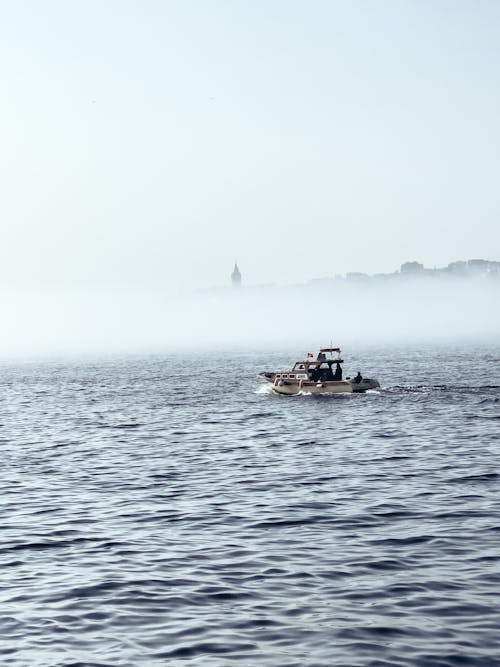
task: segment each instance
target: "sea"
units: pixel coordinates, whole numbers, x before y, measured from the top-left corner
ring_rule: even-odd
[[[86,359],[4,362],[0,366],[0,662],[1,666],[71,667],[83,666],[304,667],[489,667],[500,664],[500,344],[442,344],[359,346],[344,350],[344,374],[378,378],[381,388],[364,394],[280,396],[269,392],[257,373],[288,367],[308,349],[212,350]]]

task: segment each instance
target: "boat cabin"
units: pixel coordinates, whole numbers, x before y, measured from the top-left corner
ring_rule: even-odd
[[[309,380],[314,382],[337,381],[342,380],[342,370],[340,364],[344,363],[340,355],[340,348],[322,348],[318,354],[316,360],[309,358],[306,360],[296,362],[290,371],[276,373],[275,378],[279,380]]]

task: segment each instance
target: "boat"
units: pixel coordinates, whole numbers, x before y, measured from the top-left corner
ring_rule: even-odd
[[[272,390],[279,394],[292,395],[301,393],[310,394],[360,393],[380,386],[378,380],[363,378],[359,372],[356,377],[343,379],[341,348],[329,348],[321,348],[315,360],[313,353],[309,353],[306,360],[296,362],[291,369],[280,371],[263,371],[259,375],[270,384]]]

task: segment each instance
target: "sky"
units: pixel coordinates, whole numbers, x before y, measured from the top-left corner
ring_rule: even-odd
[[[431,267],[470,258],[500,259],[499,131],[500,127],[500,3],[492,1],[404,0],[357,1],[233,0],[43,0],[0,1],[1,118],[0,123],[1,220],[0,278],[8,289],[97,288],[188,290],[226,284],[236,259],[246,284],[285,284],[352,271],[394,272],[403,261],[418,260]]]

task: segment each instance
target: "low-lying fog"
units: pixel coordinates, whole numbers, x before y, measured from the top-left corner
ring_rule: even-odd
[[[388,342],[399,343],[423,341],[500,340],[500,280],[456,280],[430,279],[391,283],[308,285],[293,287],[245,288],[238,290],[215,290],[173,297],[159,291],[28,291],[4,294],[3,324],[0,335],[0,354],[3,359],[92,354],[160,353],[174,350],[220,348],[291,347],[314,349],[332,342],[345,348],[351,344]]]

